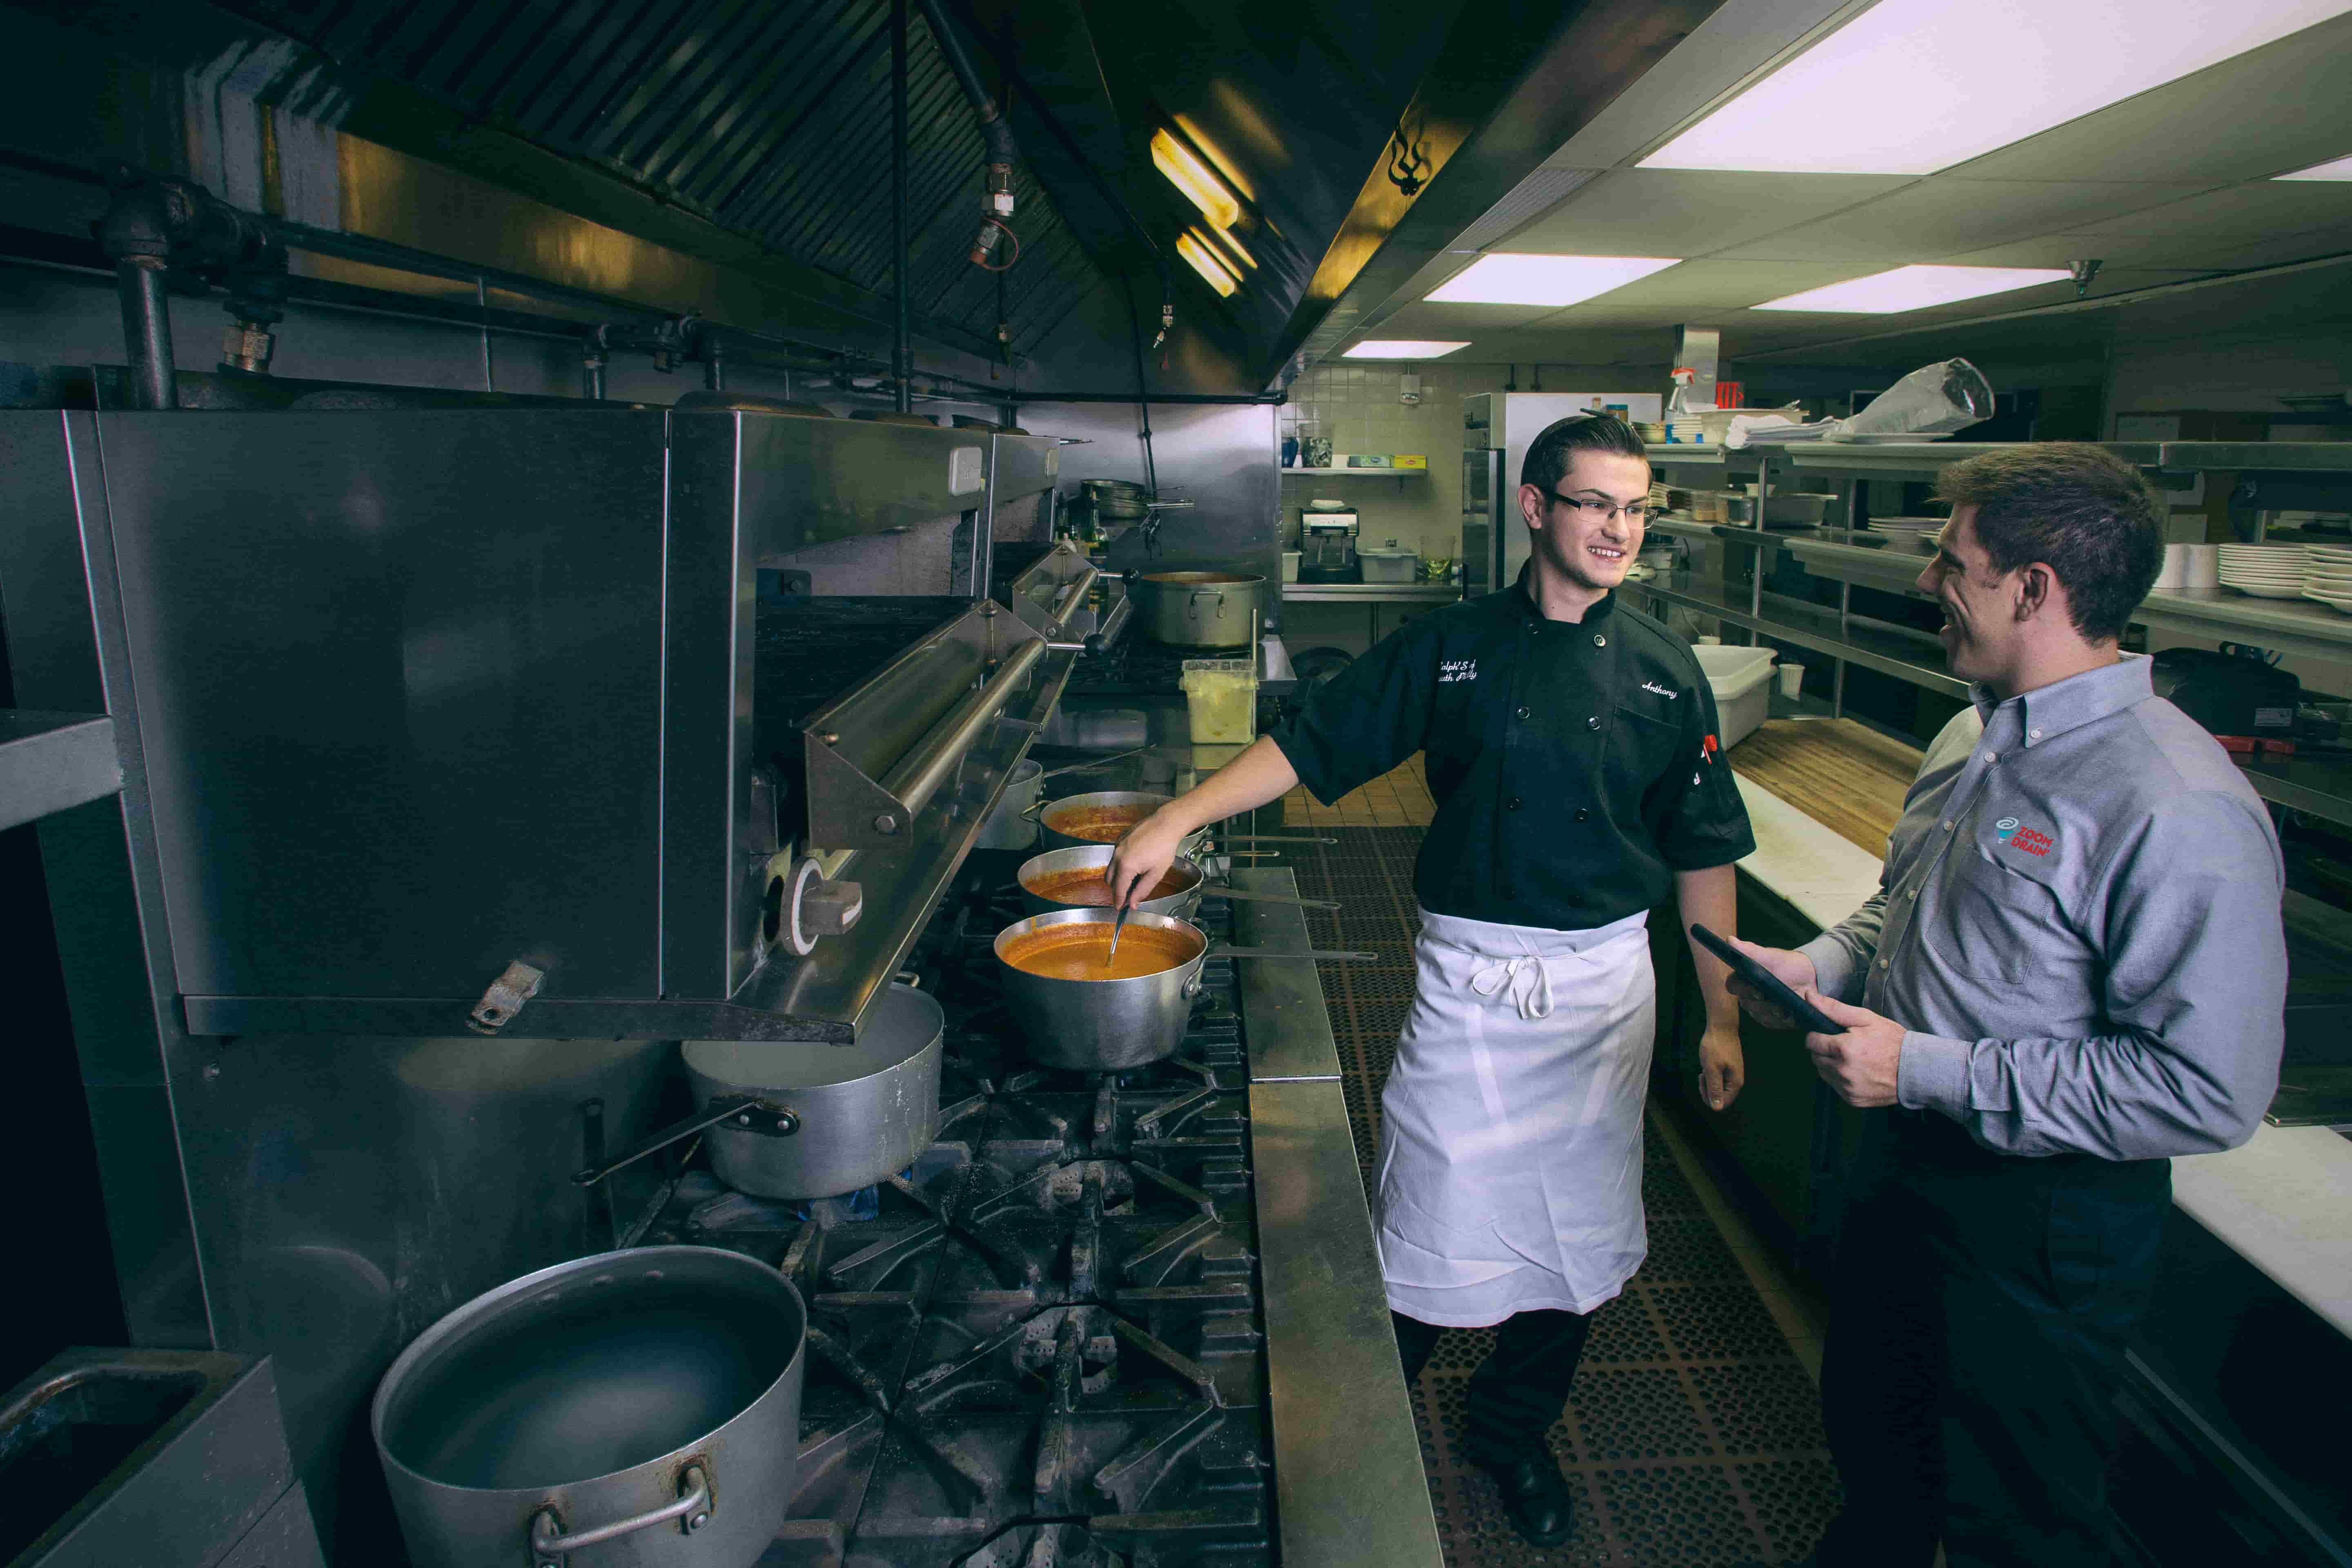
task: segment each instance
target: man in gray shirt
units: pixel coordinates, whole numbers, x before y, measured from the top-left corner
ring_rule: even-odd
[[[1794,952],[1741,943],[1844,1029],[1805,1039],[1821,1076],[1849,1105],[1876,1109],[1848,1194],[1822,1375],[1823,1410],[1846,1503],[1817,1551],[1820,1568],[1927,1568],[1940,1541],[1951,1568],[2116,1563],[2102,1481],[2118,1428],[2113,1405],[2124,1337],[2149,1301],[2169,1190],[2168,1156],[2228,1149],[2250,1138],[2277,1085],[2286,975],[2280,850],[2265,808],[2213,737],[2151,690],[2148,659],[2119,652],[2117,639],[2160,566],[2160,503],[2135,471],[2095,447],[2052,442],[1966,459],[1944,470],[1938,490],[1955,509],[1920,585],[1942,603],[1950,668],[1976,685],[1976,700],[1930,746],[1891,837],[1880,892],[1839,926]],[[1749,992],[1748,1010],[1779,1027],[1790,1021]]]

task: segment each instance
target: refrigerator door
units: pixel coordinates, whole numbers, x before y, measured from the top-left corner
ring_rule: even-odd
[[[1474,597],[1495,590],[1504,583],[1500,570],[1501,542],[1504,536],[1503,497],[1500,475],[1504,454],[1501,450],[1472,447],[1464,451],[1462,545],[1465,595]]]

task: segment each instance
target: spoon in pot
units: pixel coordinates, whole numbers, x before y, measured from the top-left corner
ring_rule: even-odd
[[[1129,906],[1123,903],[1116,912],[1109,945],[1106,956],[1106,966],[1110,966],[1114,962],[1116,951],[1129,912]]]

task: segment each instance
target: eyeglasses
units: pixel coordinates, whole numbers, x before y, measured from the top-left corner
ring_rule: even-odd
[[[1587,500],[1547,492],[1549,499],[1585,516],[1608,521],[1621,514],[1636,526],[1645,525],[1650,508],[1647,499],[1623,504],[1606,500]]]

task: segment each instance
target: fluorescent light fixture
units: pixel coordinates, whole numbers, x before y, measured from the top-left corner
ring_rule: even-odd
[[[1341,357],[1349,358],[1392,360],[1421,360],[1440,357],[1470,345],[1465,342],[1411,340],[1366,340],[1344,351]]]
[[[1811,289],[1752,307],[1757,310],[1855,313],[1892,313],[1951,303],[2051,282],[2069,280],[2069,269],[1915,265]]]
[[[1675,264],[1681,259],[1637,257],[1591,257],[1500,253],[1486,255],[1424,298],[1431,302],[1566,307],[1603,294]]]
[[[1216,228],[1228,228],[1239,219],[1240,210],[1236,197],[1202,159],[1175,138],[1168,130],[1156,130],[1150,143],[1154,165],[1192,202]]]
[[[2352,181],[2352,154],[2296,172],[2274,176],[2277,181]]]
[[[1204,226],[1192,231],[1208,243],[1214,253],[1237,278],[1244,268],[1255,269],[1257,265],[1253,256],[1229,233],[1213,226]]]
[[[1177,236],[1176,250],[1220,296],[1231,296],[1238,286],[1238,279],[1192,232],[1189,230]]]
[[[2352,0],[2270,0],[2228,5],[2207,0],[1882,0],[1644,159],[1642,168],[1920,175],[1950,167],[2351,11]]]

